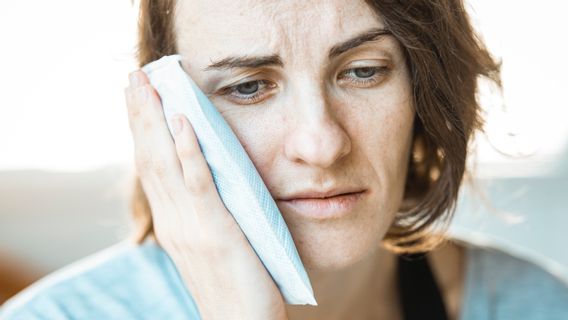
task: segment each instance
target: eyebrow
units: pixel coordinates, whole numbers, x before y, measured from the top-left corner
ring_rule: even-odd
[[[281,58],[278,54],[271,54],[273,55],[255,56],[235,56],[227,57],[206,67],[203,71],[240,68],[257,68],[271,66],[276,66],[283,67],[284,65]],[[367,42],[373,41],[378,39],[385,35],[389,35],[393,34],[387,29],[383,28],[373,28],[359,34],[352,38],[337,44],[331,48],[328,54],[328,59],[330,60],[352,49],[362,45]]]

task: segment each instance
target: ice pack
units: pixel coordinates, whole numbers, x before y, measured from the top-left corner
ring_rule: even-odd
[[[218,192],[226,208],[232,215],[257,255],[277,285],[286,303],[291,304],[304,304],[317,305],[309,279],[287,226],[275,202],[258,172],[231,128],[212,103],[181,66],[181,54],[164,56],[141,67],[160,96],[166,121],[170,132],[173,137],[171,119],[174,114],[183,113],[191,124],[199,142],[199,146],[209,167]]]

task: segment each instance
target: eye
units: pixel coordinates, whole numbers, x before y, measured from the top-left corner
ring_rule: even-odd
[[[244,105],[253,104],[261,100],[265,96],[269,94],[265,92],[276,87],[276,84],[266,80],[253,80],[221,89],[220,94],[228,97],[228,99]],[[384,76],[388,74],[390,70],[387,66],[367,66],[348,69],[342,72],[339,76],[340,80],[347,79],[346,82],[359,86],[368,87],[379,83],[383,80]]]
[[[270,82],[265,80],[254,80],[221,89],[221,94],[228,96],[229,99],[241,104],[252,104],[257,102],[262,99],[263,96],[267,95],[266,90],[276,87],[276,84]]]
[[[372,85],[380,83],[388,73],[390,71],[388,67],[384,66],[368,66],[366,67],[361,67],[348,69],[342,72],[339,77],[339,81],[345,79],[348,83],[366,87]]]

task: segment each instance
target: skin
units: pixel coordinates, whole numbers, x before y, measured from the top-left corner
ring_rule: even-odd
[[[308,188],[323,190],[333,186],[359,186],[368,190],[369,194],[359,208],[343,219],[327,221],[312,221],[291,213],[287,207],[279,206],[293,236],[306,267],[315,270],[336,270],[359,261],[378,245],[390,225],[402,199],[410,147],[414,112],[410,100],[410,82],[401,49],[393,37],[387,37],[355,49],[332,61],[326,59],[330,47],[363,31],[384,25],[363,2],[325,1],[312,2],[298,1],[273,2],[253,1],[192,1],[180,1],[176,21],[179,53],[186,59],[182,64],[186,71],[217,107],[238,137],[274,198],[280,198]],[[202,71],[206,66],[227,56],[243,54],[258,55],[274,53],[281,55],[285,67],[266,70]],[[254,104],[242,105],[236,98],[218,94],[221,88],[255,80],[265,80],[275,83],[277,88],[263,90],[264,97]],[[357,85],[348,82],[366,80],[351,73],[338,82],[339,74],[346,69],[362,66],[391,66],[390,74],[377,76],[378,85]]]
[[[305,319],[312,318],[339,319],[371,316],[375,319],[401,319],[395,283],[395,256],[379,246],[402,202],[415,113],[411,101],[411,83],[400,45],[393,36],[384,36],[345,52],[328,61],[328,52],[331,47],[372,28],[383,28],[385,23],[362,1],[233,1],[180,0],[175,18],[179,54],[183,57],[182,66],[223,115],[241,142],[274,198],[278,199],[306,189],[324,190],[332,187],[355,186],[367,191],[353,212],[336,219],[318,220],[299,215],[277,201],[311,280],[319,307],[284,305],[277,290],[219,199],[187,119],[182,119],[185,130],[170,142],[164,118],[160,113],[159,98],[143,74],[126,90],[130,123],[134,136],[138,168],[152,208],[156,238],[172,258],[197,302],[201,313],[212,318],[238,314],[251,319]],[[459,308],[461,248],[449,245],[447,250],[432,255],[435,271],[453,318]],[[278,54],[284,66],[214,70],[205,70],[207,66],[228,56]],[[241,269],[242,281],[235,279],[227,270]],[[241,309],[227,309],[227,305],[247,305]],[[256,94],[258,98],[251,102],[243,99]],[[180,192],[184,185],[187,194]]]

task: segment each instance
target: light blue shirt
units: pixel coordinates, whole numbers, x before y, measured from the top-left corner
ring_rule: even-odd
[[[90,256],[48,275],[5,303],[0,310],[0,319],[121,319],[200,319],[196,305],[169,257],[154,241],[148,240],[141,245],[123,242]],[[568,320],[568,286],[536,265],[493,249],[470,246],[466,249],[466,275],[460,320],[518,320]]]

